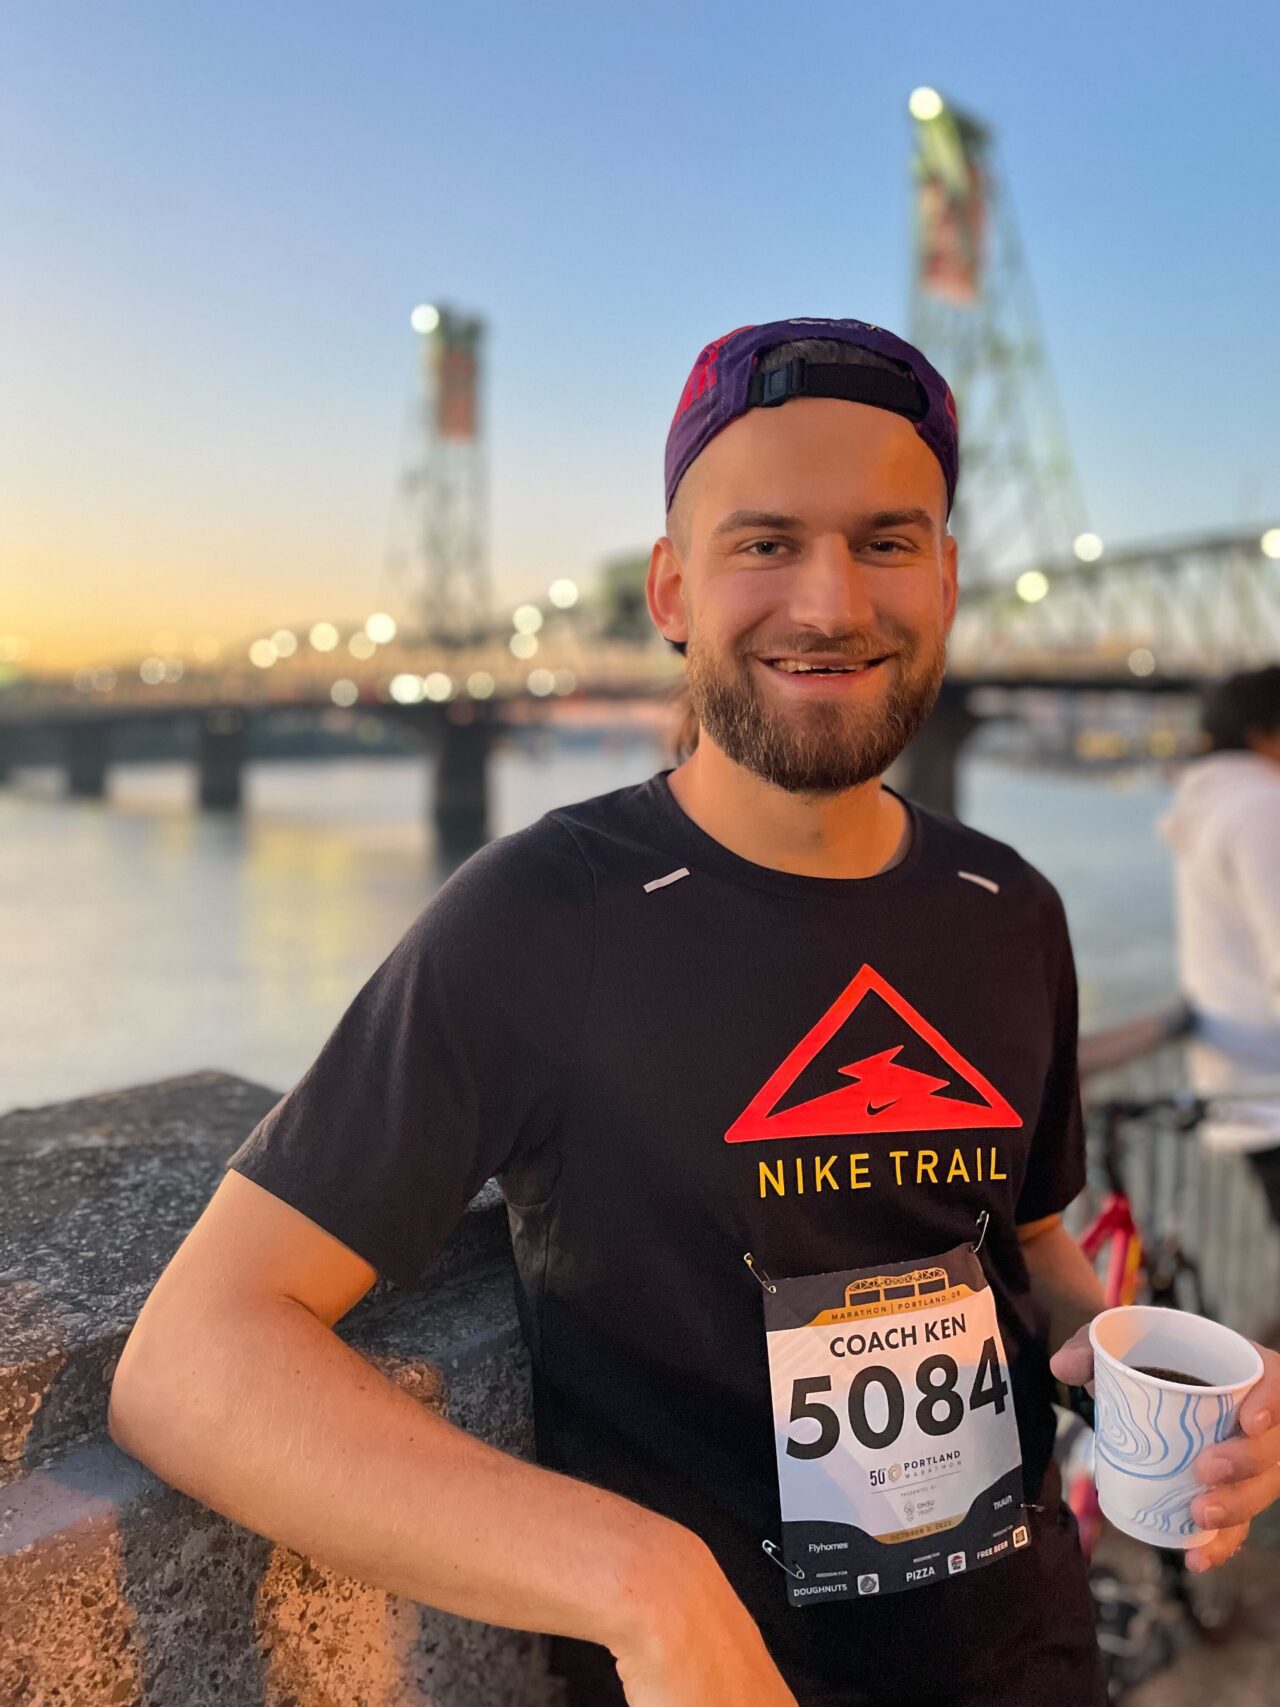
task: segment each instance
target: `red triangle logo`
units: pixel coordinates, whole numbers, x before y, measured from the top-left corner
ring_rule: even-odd
[[[914,1007],[868,964],[864,965],[828,1010],[780,1063],[725,1133],[727,1143],[819,1136],[1019,1127],[1024,1123],[1005,1098]],[[953,1082],[896,1063],[903,1043],[838,1068],[853,1082],[779,1112],[771,1112],[817,1054],[871,992],[883,999],[912,1033],[924,1041],[983,1102],[979,1104],[944,1094]]]

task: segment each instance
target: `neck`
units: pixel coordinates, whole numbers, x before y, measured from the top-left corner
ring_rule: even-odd
[[[829,796],[794,795],[771,785],[729,759],[702,731],[693,755],[670,773],[669,784],[680,807],[698,826],[731,851],[755,863],[801,875],[844,878],[871,877],[892,862],[909,820],[900,800],[883,788],[879,778]]]

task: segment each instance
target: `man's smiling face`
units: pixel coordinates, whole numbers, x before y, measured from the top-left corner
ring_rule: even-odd
[[[946,485],[940,466],[907,419],[878,407],[829,398],[796,398],[776,408],[752,408],[716,435],[684,476],[668,519],[669,534],[654,546],[649,575],[650,614],[669,639],[687,639],[688,687],[702,729],[730,759],[787,792],[821,795],[841,791],[881,776],[924,723],[939,693],[956,602],[956,545],[946,532]],[[844,674],[797,673],[797,662],[855,666]]]

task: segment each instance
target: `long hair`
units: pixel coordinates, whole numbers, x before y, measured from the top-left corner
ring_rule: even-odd
[[[700,723],[692,705],[687,683],[682,681],[670,697],[667,742],[677,766],[692,755],[698,743],[700,731]]]

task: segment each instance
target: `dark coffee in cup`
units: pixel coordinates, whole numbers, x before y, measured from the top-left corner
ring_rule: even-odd
[[[1131,1366],[1138,1372],[1156,1378],[1193,1386],[1207,1386],[1212,1385],[1208,1381],[1195,1375],[1175,1369],[1158,1366]]]

